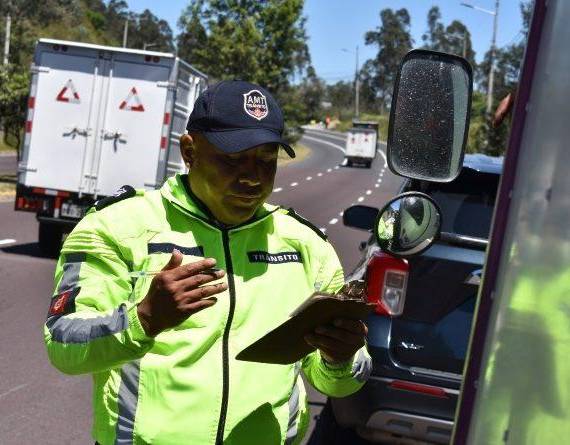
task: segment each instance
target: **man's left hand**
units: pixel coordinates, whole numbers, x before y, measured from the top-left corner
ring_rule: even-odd
[[[356,320],[339,318],[335,320],[331,325],[325,325],[317,327],[312,333],[305,336],[305,341],[310,345],[320,350],[321,355],[326,362],[332,364],[338,364],[349,361],[360,348],[365,344],[365,340],[368,330],[366,324],[361,320]]]

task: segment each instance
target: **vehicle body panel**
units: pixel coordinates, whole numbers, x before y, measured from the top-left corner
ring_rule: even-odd
[[[354,161],[363,160],[370,160],[375,158],[377,147],[377,135],[376,130],[372,129],[358,128],[352,128],[347,131],[346,144],[345,157]]]
[[[172,54],[111,47],[41,38],[37,43],[33,62],[25,137],[20,151],[15,209],[36,212],[41,223],[60,226],[63,231],[69,231],[96,199],[114,194],[122,186],[127,184],[135,188],[153,189],[159,187],[170,175],[187,170],[179,151],[179,138],[184,133],[186,122],[197,96],[206,86],[207,76]],[[59,236],[57,231],[50,234],[44,231],[48,238]]]
[[[570,39],[570,2],[559,0],[536,0],[513,120],[512,128],[490,246],[470,348],[469,360],[459,408],[454,443],[459,444],[499,443],[520,444],[566,443],[570,430],[570,369],[568,358],[570,354],[570,180],[568,173],[570,128],[568,124],[570,93],[568,74],[570,59],[567,44]]]
[[[442,227],[454,234],[468,236],[482,241],[478,247],[451,244],[440,240],[422,254],[408,259],[410,269],[404,311],[400,317],[390,318],[373,314],[367,319],[369,348],[373,361],[373,373],[370,381],[356,394],[345,399],[335,399],[331,401],[336,420],[342,425],[354,428],[366,437],[382,431],[437,443],[448,443],[450,439],[478,288],[485,259],[485,240],[489,232],[495,196],[501,172],[502,159],[476,155],[466,155],[460,176],[450,183],[428,183],[424,181],[406,180],[400,192],[415,191],[425,192],[436,201],[442,212]],[[363,253],[362,260],[347,279],[360,279],[365,276],[368,259],[379,248],[372,236]],[[400,385],[422,385],[442,391],[445,396],[439,397],[394,387]]]

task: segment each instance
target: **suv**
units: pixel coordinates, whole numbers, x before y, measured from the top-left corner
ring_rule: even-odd
[[[442,221],[442,236],[434,245],[422,254],[408,259],[409,273],[403,314],[395,318],[374,314],[368,318],[368,347],[373,360],[373,370],[369,382],[358,392],[343,399],[330,399],[321,416],[321,428],[317,433],[321,443],[357,443],[357,438],[347,428],[370,440],[403,443],[448,443],[450,439],[473,316],[502,165],[502,159],[479,155],[466,155],[460,175],[450,183],[438,183],[407,179],[399,192],[419,191],[428,194],[440,206]],[[380,250],[372,235],[361,247],[363,254],[362,260],[347,279],[364,279],[370,258]],[[349,221],[345,218],[345,225],[363,228],[362,221]],[[353,435],[346,441],[346,434]]]

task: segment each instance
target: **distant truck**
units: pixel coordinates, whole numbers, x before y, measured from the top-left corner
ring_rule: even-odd
[[[368,168],[370,168],[377,152],[378,126],[378,122],[370,122],[353,120],[353,124],[352,128],[348,130],[347,134],[345,154],[346,165],[350,167],[357,163],[363,164]]]
[[[178,139],[185,130],[185,124],[198,94],[206,87],[207,76],[173,54],[46,39],[40,39],[37,43],[31,69],[32,73],[24,142],[20,148],[15,210],[36,212],[39,223],[39,247],[45,254],[54,255],[59,251],[64,235],[70,231],[97,199],[112,195],[123,185],[148,189],[158,188],[172,174],[186,170],[180,155]]]

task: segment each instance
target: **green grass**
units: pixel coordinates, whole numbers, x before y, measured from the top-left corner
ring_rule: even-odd
[[[364,121],[370,121],[379,123],[379,140],[384,142],[387,138],[388,130],[389,115],[380,115],[364,113],[359,116],[359,120]],[[341,120],[335,129],[342,132],[346,132],[350,128],[352,127],[352,118],[344,120]]]
[[[14,147],[5,143],[2,137],[0,137],[0,152],[13,152],[15,155],[17,151],[18,150]]]

